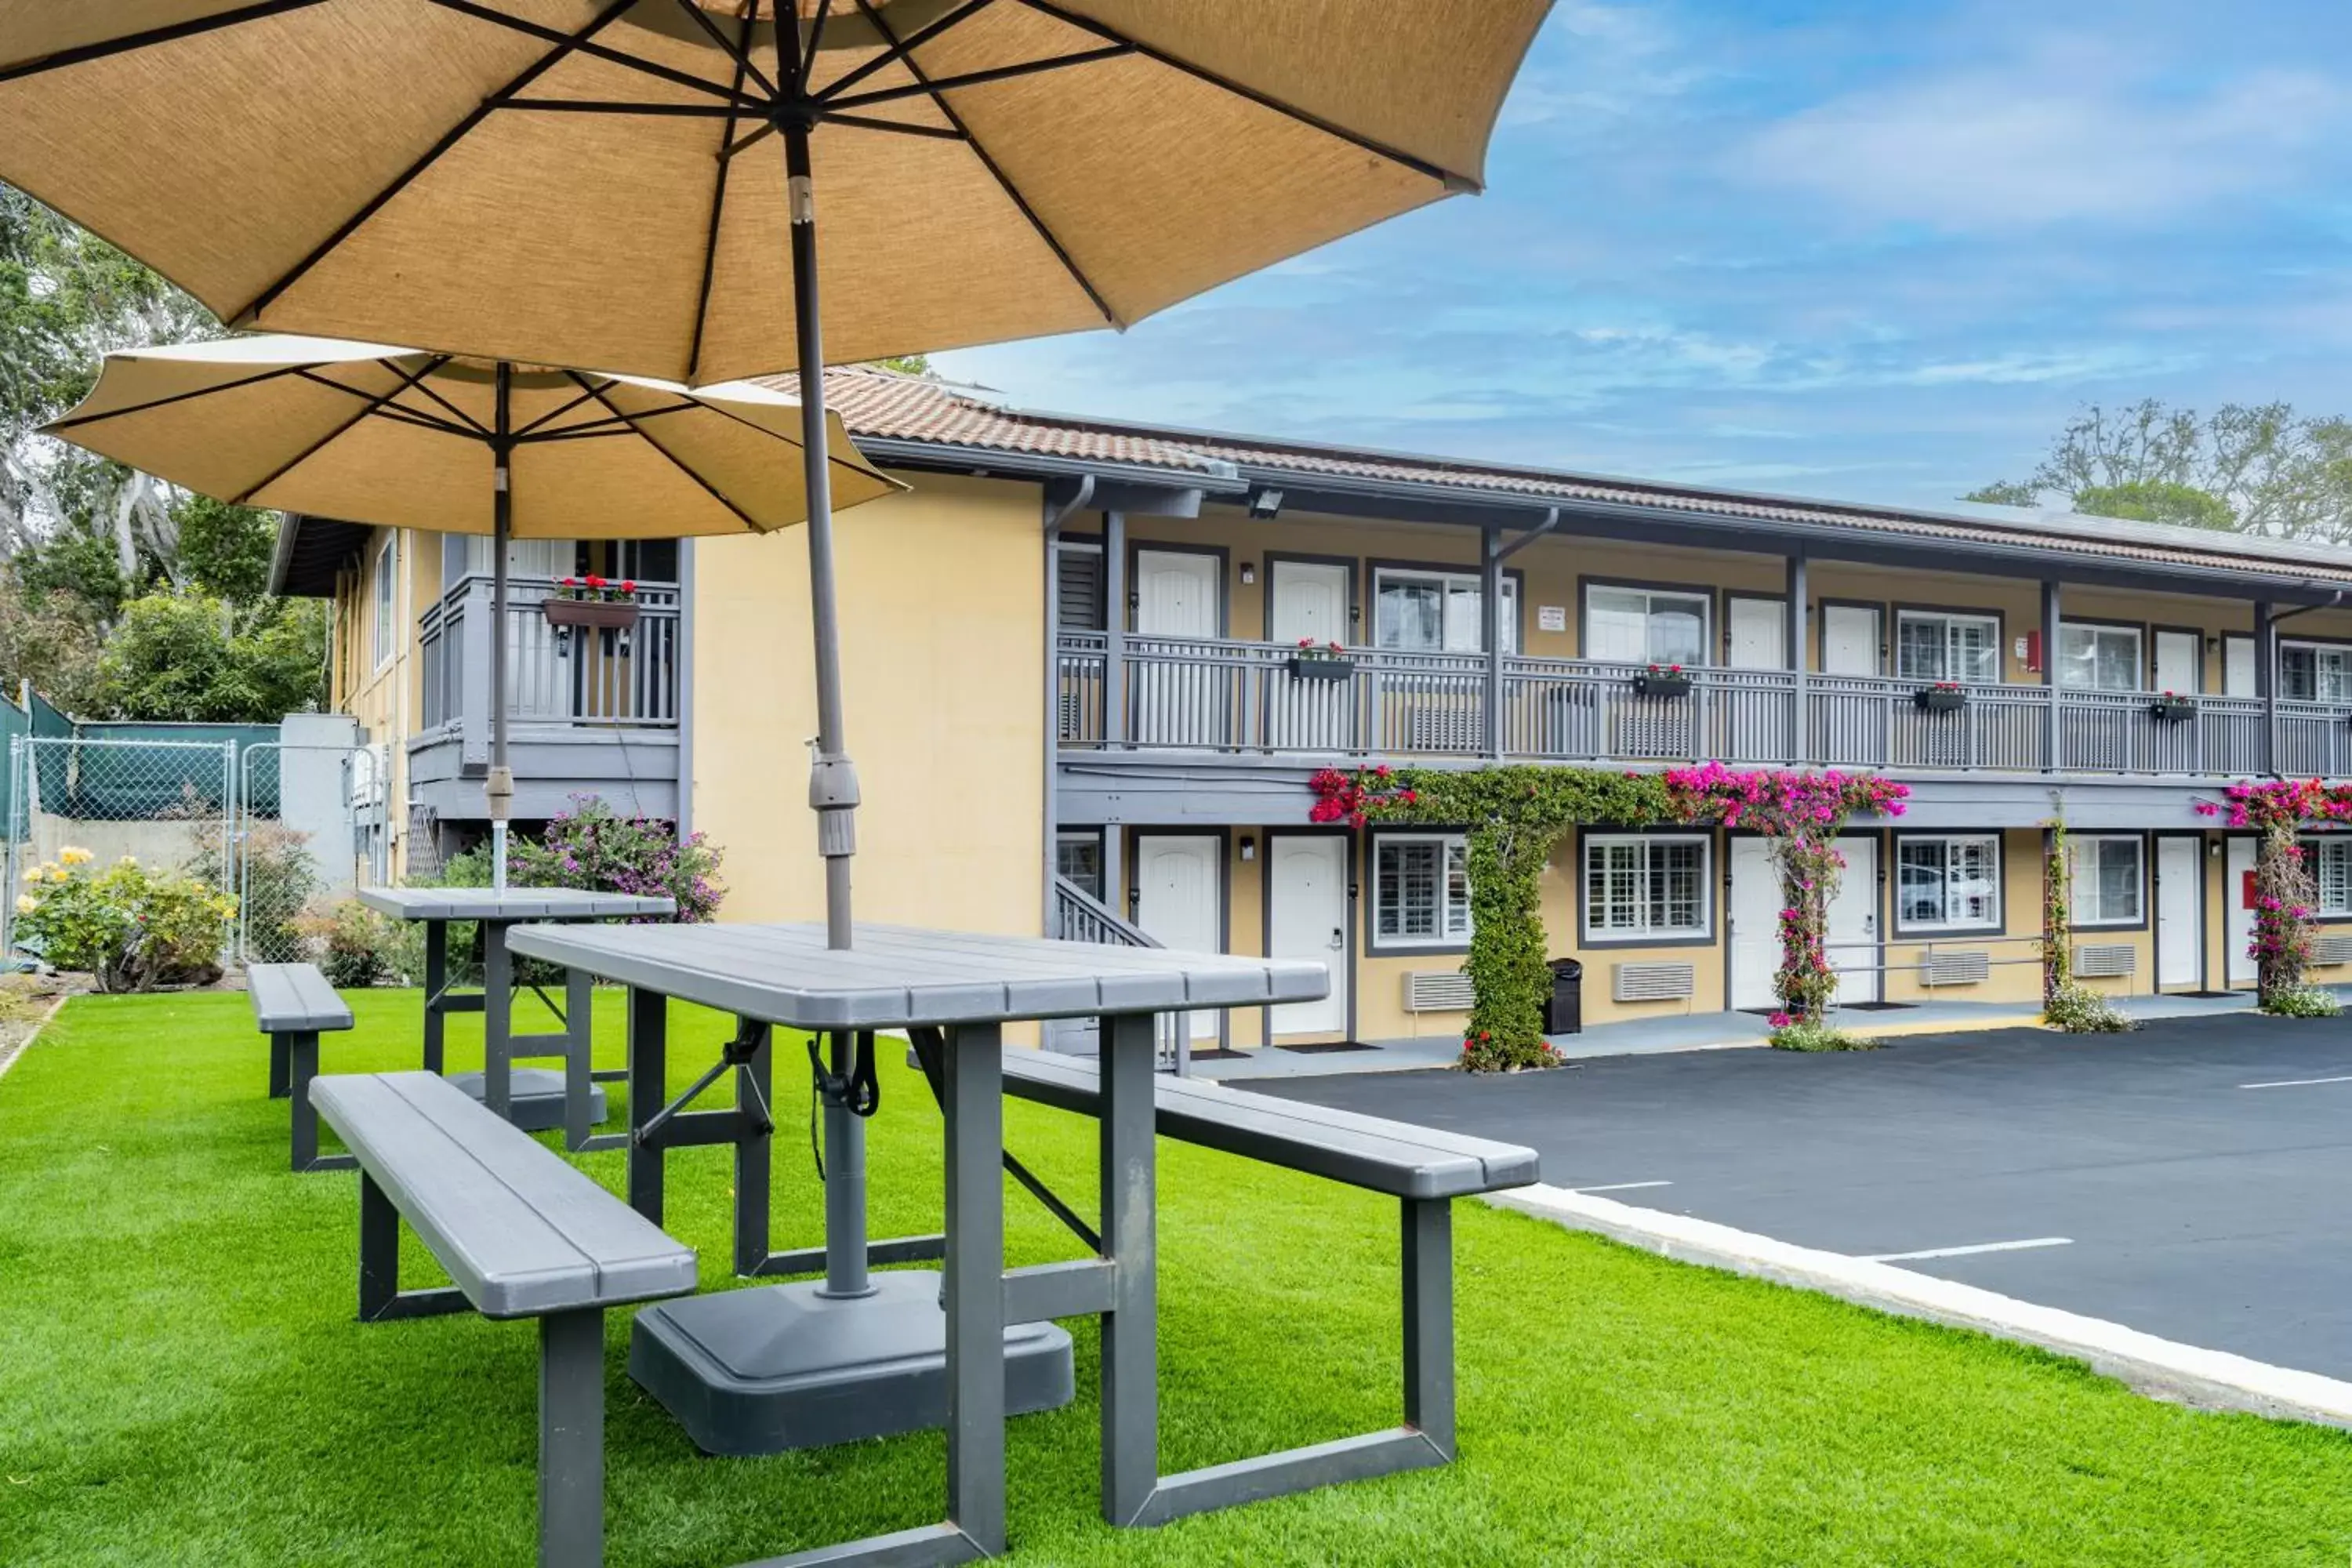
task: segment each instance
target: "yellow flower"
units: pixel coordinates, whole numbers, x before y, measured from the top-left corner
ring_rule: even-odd
[[[138,863],[135,857],[126,853],[119,860],[118,865],[135,867]],[[86,852],[84,858],[88,858]]]
[[[58,883],[63,883],[70,880],[70,873],[62,867],[54,867],[49,868],[49,880]]]
[[[43,879],[45,868],[38,866],[27,867],[21,879],[27,884],[38,883]]]
[[[39,900],[30,895],[20,895],[16,901],[16,907],[18,914],[30,914],[39,908]]]
[[[93,852],[78,847],[67,846],[60,848],[58,858],[65,865],[69,866],[88,863],[95,858]]]

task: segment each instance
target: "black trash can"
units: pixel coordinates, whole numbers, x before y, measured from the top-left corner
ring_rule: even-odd
[[[1577,1034],[1581,1030],[1581,992],[1582,964],[1575,959],[1559,959],[1549,963],[1552,978],[1551,991],[1546,1013],[1545,1029],[1547,1034]]]

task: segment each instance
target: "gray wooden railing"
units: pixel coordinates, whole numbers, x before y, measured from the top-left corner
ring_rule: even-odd
[[[2239,777],[2264,771],[2264,702],[2254,698],[2195,695],[2187,717],[2158,716],[2158,693],[2090,691],[2018,684],[1967,684],[1960,707],[1942,712],[1920,705],[1924,681],[1808,673],[1801,688],[1792,671],[1693,668],[1688,693],[1663,697],[1637,690],[1644,665],[1511,656],[1503,658],[1496,750],[1509,759],[1602,762],[1723,762],[1889,768],[1909,772],[2089,773]],[[1120,678],[1121,733],[1108,737],[1105,639],[1100,633],[1063,634],[1056,647],[1058,741],[1065,746],[1402,757],[1487,754],[1484,656],[1350,648],[1337,665],[1300,666],[1286,646],[1231,640],[1128,637]],[[2282,773],[2336,776],[2352,773],[2352,705],[2280,701],[2276,765]]]
[[[1157,948],[1165,946],[1071,880],[1057,874],[1054,879],[1054,928],[1050,934],[1059,940],[1123,946]],[[1160,1069],[1181,1076],[1189,1074],[1189,1052],[1177,1049],[1179,1042],[1191,1039],[1191,1014],[1160,1016],[1156,1033]],[[1047,1047],[1073,1054],[1093,1054],[1097,1048],[1097,1025],[1094,1019],[1051,1020],[1046,1026]]]
[[[540,606],[558,592],[552,578],[509,578],[508,608],[509,661],[506,699],[515,723],[670,729],[677,725],[679,599],[676,584],[638,584],[639,620],[626,632],[551,626]],[[490,578],[478,574],[461,578],[418,618],[423,693],[422,729],[487,729],[491,700],[489,671]]]

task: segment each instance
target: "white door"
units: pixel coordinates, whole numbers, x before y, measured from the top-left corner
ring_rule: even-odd
[[[1221,952],[1221,839],[1206,835],[1142,836],[1137,839],[1134,876],[1138,895],[1136,924],[1168,949],[1201,953]],[[1192,1037],[1214,1037],[1218,1033],[1218,1014],[1213,1010],[1190,1014]]]
[[[1268,638],[1279,658],[1305,638],[1319,644],[1349,643],[1349,569],[1345,563],[1271,562]],[[1279,749],[1352,749],[1355,686],[1350,679],[1295,678],[1286,668],[1275,668],[1265,677],[1267,744]]]
[[[1837,605],[1823,605],[1821,616],[1822,672],[1833,675],[1874,676],[1879,672],[1879,613],[1874,607]]]
[[[1779,599],[1733,597],[1727,602],[1728,665],[1736,669],[1788,669],[1785,602]]]
[[[1347,838],[1337,834],[1269,836],[1269,898],[1268,956],[1322,962],[1329,976],[1330,994],[1321,1001],[1286,1005],[1272,1008],[1272,1030],[1277,1036],[1344,1033],[1347,1026],[1348,969],[1346,944],[1346,889]]]
[[[2253,986],[2258,979],[2256,963],[2248,952],[2253,934],[2253,913],[2251,904],[2251,881],[2255,866],[2256,841],[2249,837],[2226,840],[2224,903],[2227,913],[2225,924],[2228,949],[2226,974],[2231,987]]]
[[[1827,935],[1830,963],[1840,973],[1836,999],[1843,1005],[1880,1000],[1877,947],[1877,839],[1864,836],[1841,837],[1837,846],[1845,860],[1837,892],[1828,910]]]
[[[1130,725],[1139,743],[1216,748],[1229,743],[1230,706],[1225,671],[1165,647],[1165,639],[1213,639],[1222,632],[1221,559],[1210,553],[1147,550],[1136,553],[1132,642],[1129,646]]]
[[[1781,957],[1777,916],[1781,905],[1780,879],[1771,861],[1768,840],[1757,837],[1735,837],[1730,840],[1729,945],[1732,1005],[1738,1009],[1771,1008],[1779,1004],[1772,984]]]
[[[2199,634],[2181,631],[2158,630],[2154,635],[2154,678],[2156,689],[2183,694],[2194,693],[2201,689],[2200,660],[2201,639]]]
[[[2184,837],[2166,837],[2157,839],[2157,983],[2158,989],[2195,989],[2200,982],[2201,840]]]
[[[2224,695],[2234,697],[2253,697],[2258,695],[2256,675],[2255,643],[2252,637],[2245,636],[2226,636],[2223,640],[2224,660]]]

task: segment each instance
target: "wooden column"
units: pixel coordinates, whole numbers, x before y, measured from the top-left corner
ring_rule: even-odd
[[[1126,742],[1125,643],[1129,594],[1124,512],[1106,511],[1103,541],[1105,593],[1104,740],[1106,747],[1118,747]]]
[[[1503,680],[1501,620],[1502,548],[1500,529],[1489,523],[1481,530],[1482,583],[1481,590],[1482,645],[1486,655],[1482,708],[1484,720],[1483,742],[1485,753],[1489,759],[1500,760],[1504,746],[1502,710]]]
[[[2047,704],[2045,770],[2055,773],[2063,768],[2063,728],[2058,680],[2060,628],[2062,611],[2062,592],[2059,583],[2046,580],[2042,585],[2042,673]]]
[[[1785,584],[1787,637],[1792,681],[1793,711],[1790,731],[1790,761],[1801,765],[1811,760],[1809,732],[1809,700],[1807,673],[1811,645],[1810,625],[1809,562],[1801,550],[1787,558]]]

